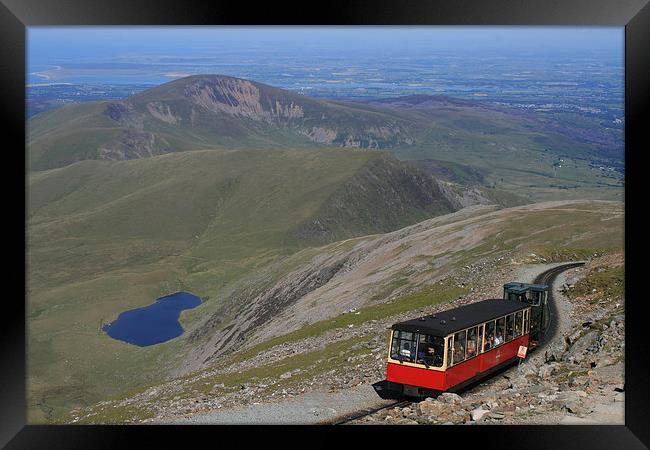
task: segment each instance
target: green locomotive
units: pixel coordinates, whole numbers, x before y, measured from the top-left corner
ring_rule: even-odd
[[[544,337],[544,333],[548,328],[550,320],[550,314],[548,302],[548,292],[549,286],[541,284],[533,284],[514,282],[510,282],[503,285],[503,298],[509,300],[517,300],[531,305],[531,314],[530,335],[531,347],[537,346]]]

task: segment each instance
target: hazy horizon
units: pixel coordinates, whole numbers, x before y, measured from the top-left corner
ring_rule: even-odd
[[[497,53],[528,52],[535,54],[547,54],[551,52],[589,52],[590,56],[623,53],[624,27],[524,27],[520,26],[502,27],[490,26],[370,27],[330,27],[322,26],[302,27],[208,26],[186,27],[115,27],[28,27],[28,55],[33,62],[62,57],[81,57],[95,59],[100,52],[102,58],[142,54],[159,55],[180,50],[187,52],[223,51],[234,45],[240,49],[270,49],[274,51],[301,51],[331,49],[345,52],[352,51],[409,52],[459,50]]]
[[[47,100],[82,101],[124,97],[149,87],[192,74],[219,74],[249,79],[316,97],[347,99],[423,94],[444,95],[526,107],[563,109],[591,113],[605,111],[609,120],[622,119],[624,72],[624,27],[497,27],[493,26],[357,27],[257,27],[253,26],[141,27],[112,27],[29,27],[27,31],[27,81],[29,96]],[[51,86],[69,85],[57,90]]]

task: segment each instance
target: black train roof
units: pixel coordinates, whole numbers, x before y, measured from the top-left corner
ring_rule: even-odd
[[[499,299],[488,299],[430,315],[394,324],[391,329],[404,331],[415,332],[443,337],[455,332],[487,321],[494,318],[501,317],[514,312],[528,308],[530,305],[520,301]]]

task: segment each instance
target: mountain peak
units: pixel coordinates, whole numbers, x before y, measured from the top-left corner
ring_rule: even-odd
[[[286,92],[261,83],[241,78],[218,74],[199,74],[176,79],[144,91],[129,97],[130,100],[136,103],[141,101],[160,100],[178,99],[185,98],[195,98],[200,92],[208,90],[224,93],[235,90],[244,91],[266,91]]]
[[[214,113],[223,113],[235,117],[244,117],[258,121],[271,122],[280,119],[291,119],[303,117],[303,111],[301,106],[297,104],[297,96],[303,101],[307,101],[299,95],[273,88],[269,86],[244,79],[214,74],[206,75],[193,75],[169,82],[136,95],[127,99],[134,104],[146,104],[147,109],[154,114],[160,110],[166,111],[169,105],[163,102],[176,101],[187,101],[190,105],[195,106]]]

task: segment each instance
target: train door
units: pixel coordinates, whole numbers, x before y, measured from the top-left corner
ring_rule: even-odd
[[[528,303],[531,305],[530,332],[530,339],[533,341],[540,341],[543,337],[543,332],[548,326],[549,317],[547,300],[546,296],[546,292],[538,290],[530,290],[526,293],[530,294]]]
[[[543,337],[543,330],[547,329],[550,318],[547,300],[547,290],[545,285],[530,285],[522,283],[509,283],[504,286],[504,299],[519,301],[524,302],[531,305],[530,322],[530,341],[540,341]]]

